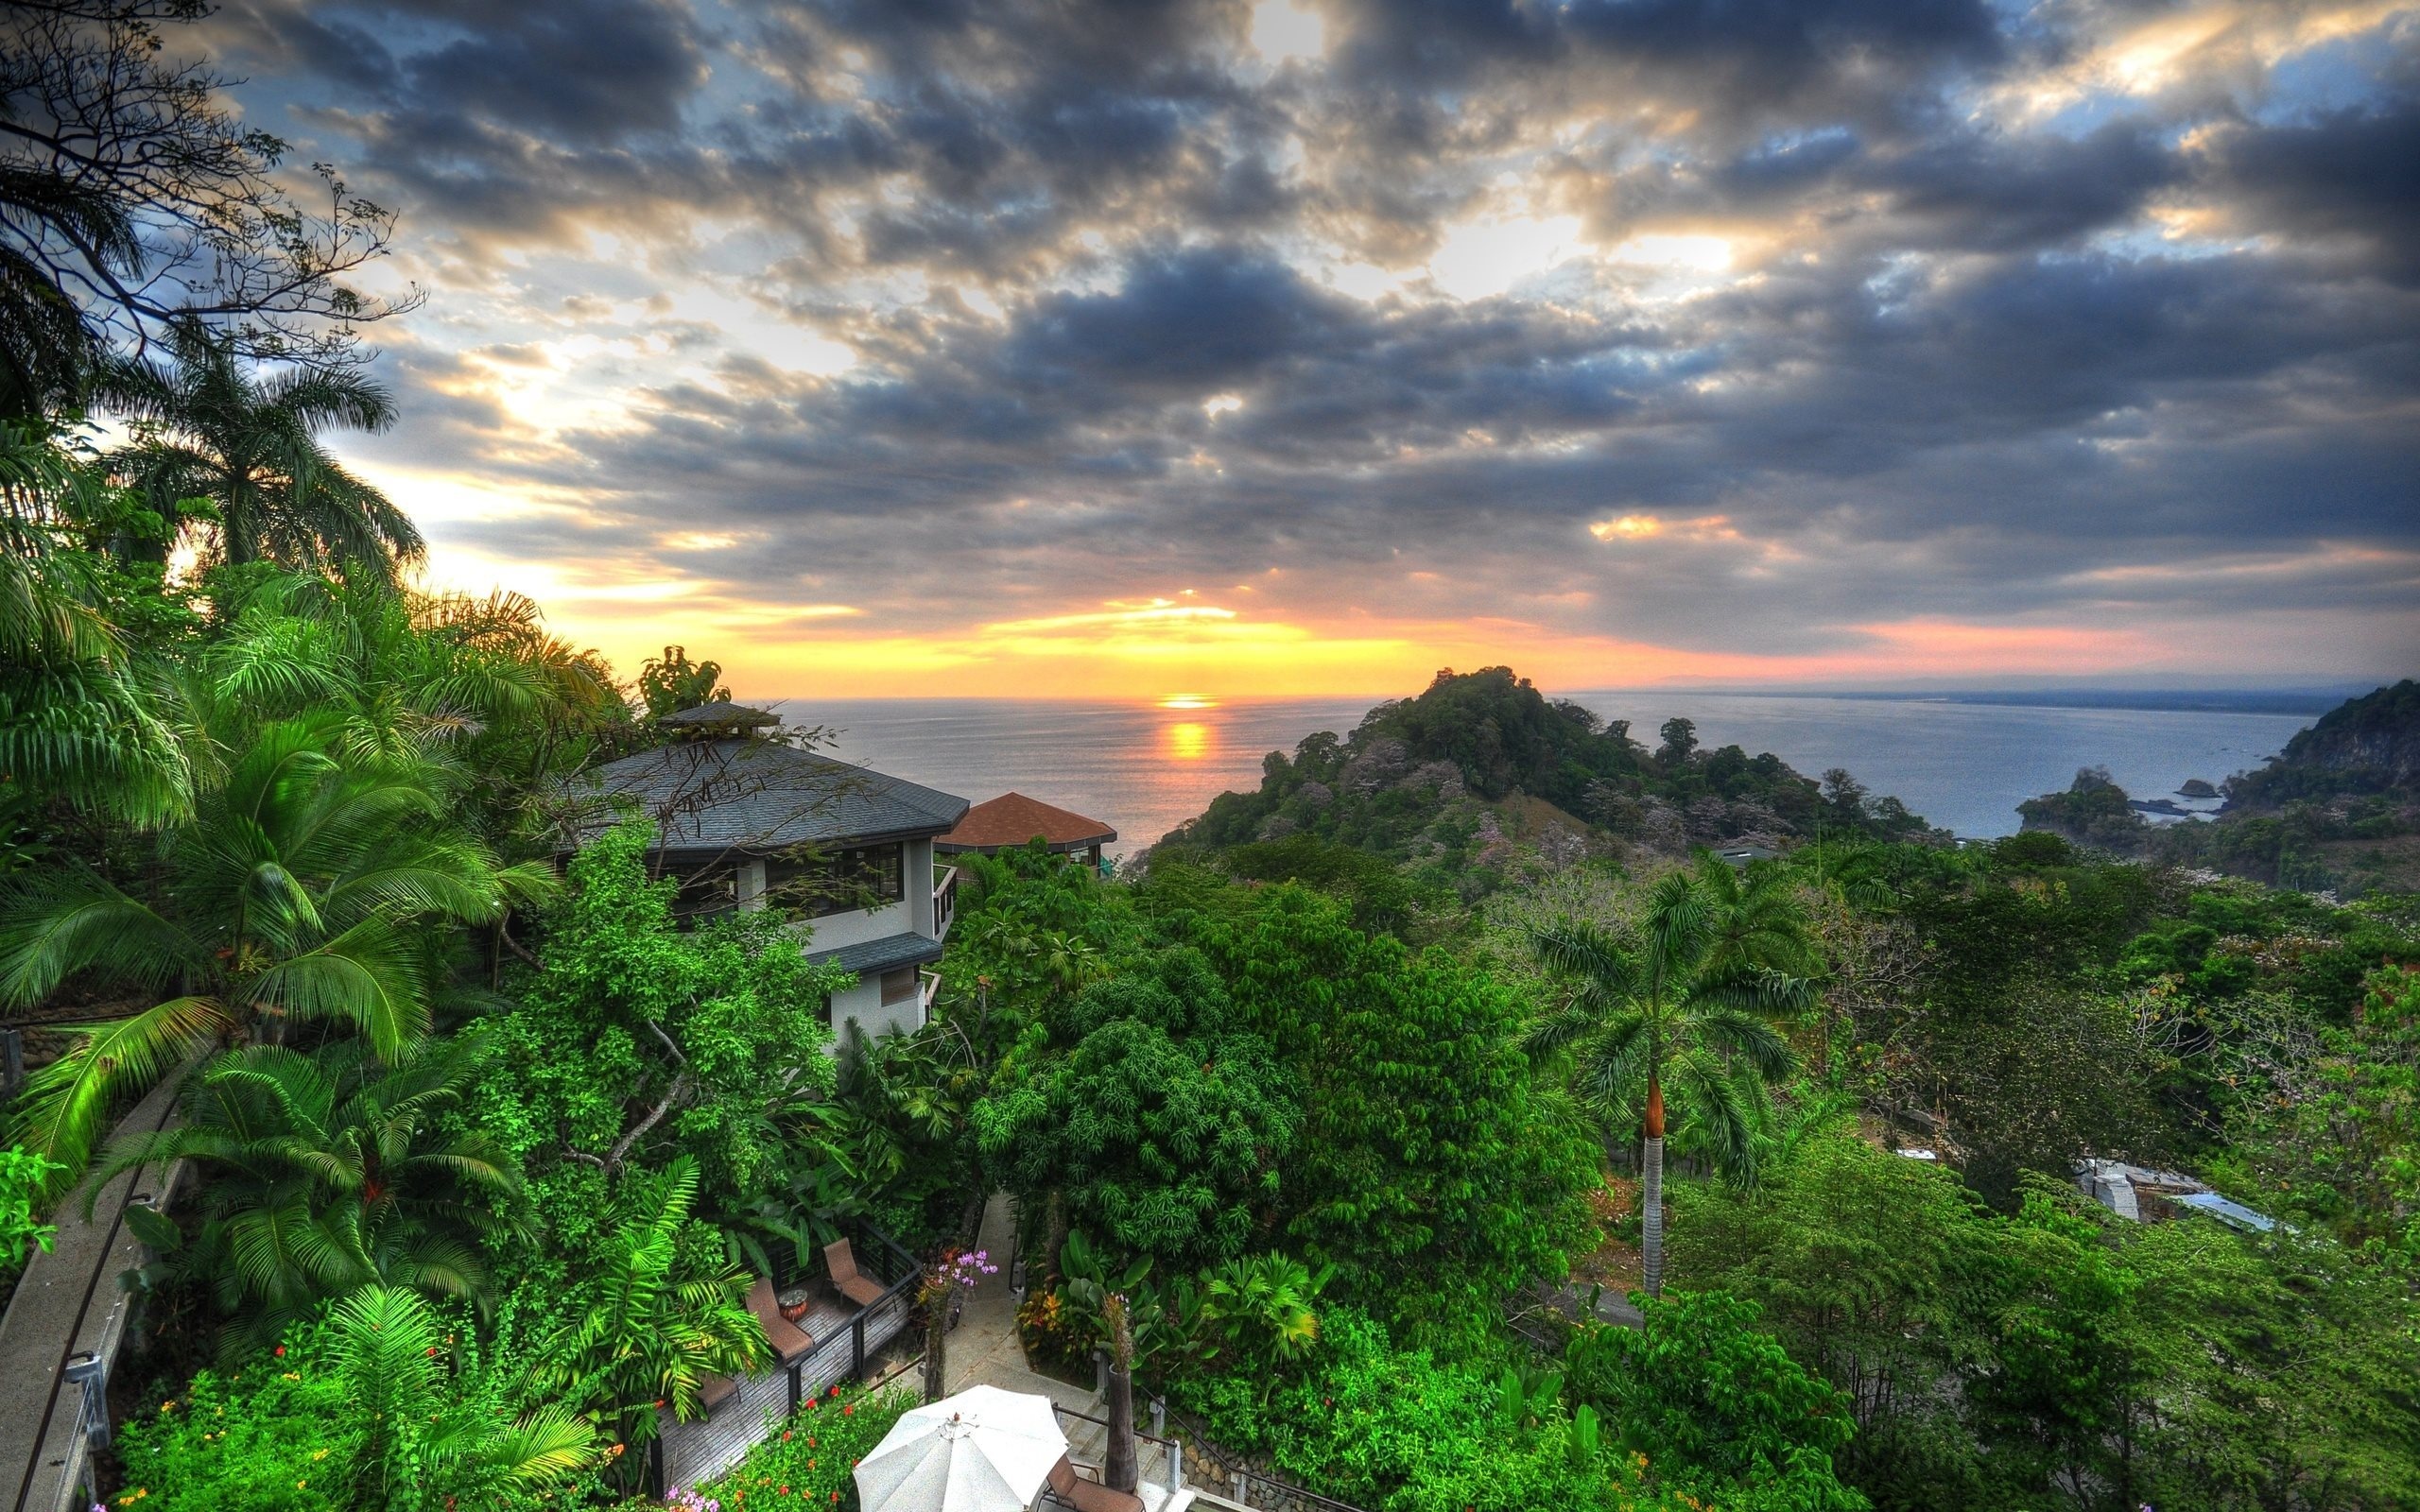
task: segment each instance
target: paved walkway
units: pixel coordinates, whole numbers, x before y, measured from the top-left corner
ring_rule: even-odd
[[[1014,1222],[1007,1194],[995,1193],[987,1205],[977,1247],[988,1251],[998,1272],[982,1278],[967,1297],[958,1327],[949,1333],[946,1348],[946,1388],[951,1394],[976,1384],[990,1384],[1009,1391],[1047,1396],[1059,1407],[1098,1418],[1106,1417],[1104,1405],[1095,1392],[1036,1372],[1028,1367],[1014,1323],[1018,1299],[1010,1288]],[[1104,1437],[1102,1429],[1091,1423],[1070,1423],[1063,1418],[1063,1427],[1081,1431],[1069,1433],[1072,1458],[1098,1464]]]
[[[117,1284],[118,1274],[144,1264],[147,1253],[121,1220],[130,1197],[142,1193],[164,1209],[182,1172],[181,1163],[164,1170],[147,1165],[122,1174],[99,1189],[91,1221],[83,1217],[84,1189],[79,1185],[51,1215],[59,1229],[52,1250],[33,1254],[0,1323],[0,1512],[56,1512],[81,1503],[88,1447],[80,1422],[83,1387],[64,1381],[63,1368],[71,1355],[90,1354],[111,1368],[132,1316],[134,1297]],[[160,1130],[173,1119],[182,1073],[164,1078],[115,1127],[118,1136]]]

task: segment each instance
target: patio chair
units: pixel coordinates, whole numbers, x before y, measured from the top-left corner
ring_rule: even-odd
[[[782,1316],[773,1283],[769,1277],[758,1277],[748,1296],[748,1305],[757,1319],[781,1364],[786,1366],[814,1348],[814,1340],[810,1335]]]
[[[1069,1458],[1063,1454],[1048,1472],[1046,1500],[1077,1512],[1143,1512],[1145,1503],[1133,1494],[1115,1490],[1079,1475]]]
[[[824,1247],[823,1251],[831,1280],[846,1298],[860,1307],[870,1306],[882,1297],[885,1287],[860,1272],[855,1260],[850,1241],[842,1238]]]
[[[720,1375],[707,1375],[700,1383],[700,1405],[709,1416],[715,1408],[736,1394],[738,1384],[732,1377]]]

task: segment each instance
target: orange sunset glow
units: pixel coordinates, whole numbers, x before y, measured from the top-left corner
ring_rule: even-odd
[[[804,4],[733,22],[685,0],[648,0],[608,76],[527,63],[563,0],[389,29],[372,0],[328,0],[309,47],[274,45],[283,0],[255,0],[207,23],[251,122],[327,161],[401,219],[372,292],[424,291],[425,309],[372,333],[399,422],[327,443],[420,523],[433,583],[529,593],[558,631],[631,672],[669,643],[707,649],[752,696],[1227,699],[1415,690],[1440,666],[1513,665],[1544,686],[1986,684],[2008,679],[2328,679],[2394,675],[2420,656],[2420,455],[2404,350],[2420,314],[2399,200],[2375,191],[2408,170],[2415,32],[2408,7],[2355,1],[2028,8],[1856,7],[1820,32],[1720,24],[1634,36],[1624,8],[1508,6],[1493,28],[1432,35],[1418,8],[1285,1],[1177,9],[1148,37],[1080,6],[899,11]],[[1067,122],[1150,121],[1167,133],[1103,129],[1071,155]]]

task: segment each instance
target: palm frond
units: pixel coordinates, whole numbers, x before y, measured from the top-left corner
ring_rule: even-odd
[[[259,1009],[295,1019],[342,1019],[361,1029],[381,1057],[397,1057],[429,1028],[428,1007],[417,963],[406,941],[383,919],[372,917],[316,948],[283,960],[260,973],[247,986],[246,1000]]]
[[[1795,1058],[1785,1037],[1762,1017],[1729,1006],[1712,1006],[1691,1015],[1690,1027],[1700,1040],[1723,1053],[1741,1058],[1767,1083],[1776,1084],[1787,1079],[1795,1069]]]
[[[1572,1086],[1582,1103],[1605,1117],[1628,1107],[1634,1098],[1642,1096],[1657,1048],[1654,1021],[1645,1012],[1634,1010],[1615,1017],[1579,1046]]]
[[[0,889],[0,1005],[18,1008],[41,1002],[69,974],[91,971],[111,981],[147,988],[161,988],[192,964],[197,952],[192,941],[169,920],[85,868],[75,867],[14,879]]]
[[[11,1124],[12,1141],[65,1168],[45,1190],[54,1195],[79,1177],[95,1145],[120,1102],[147,1089],[213,1037],[232,1030],[234,1023],[217,999],[180,996],[119,1022],[82,1027],[82,1039],[57,1060],[32,1074],[18,1101]]]
[[[1760,1083],[1754,1075],[1742,1076],[1703,1047],[1691,1047],[1673,1057],[1667,1066],[1667,1079],[1682,1095],[1687,1143],[1703,1150],[1725,1177],[1739,1185],[1754,1185],[1756,1178],[1755,1135],[1765,1105]]]
[[[511,1484],[527,1486],[576,1473],[596,1459],[597,1432],[593,1425],[559,1405],[549,1404],[535,1409],[481,1444],[477,1452],[478,1468]]]

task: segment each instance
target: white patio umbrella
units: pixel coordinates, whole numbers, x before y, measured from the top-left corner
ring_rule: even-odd
[[[1051,1469],[1069,1448],[1046,1397],[977,1385],[903,1415],[882,1440],[856,1468],[855,1476],[864,1512],[1021,1512],[1032,1503]]]

